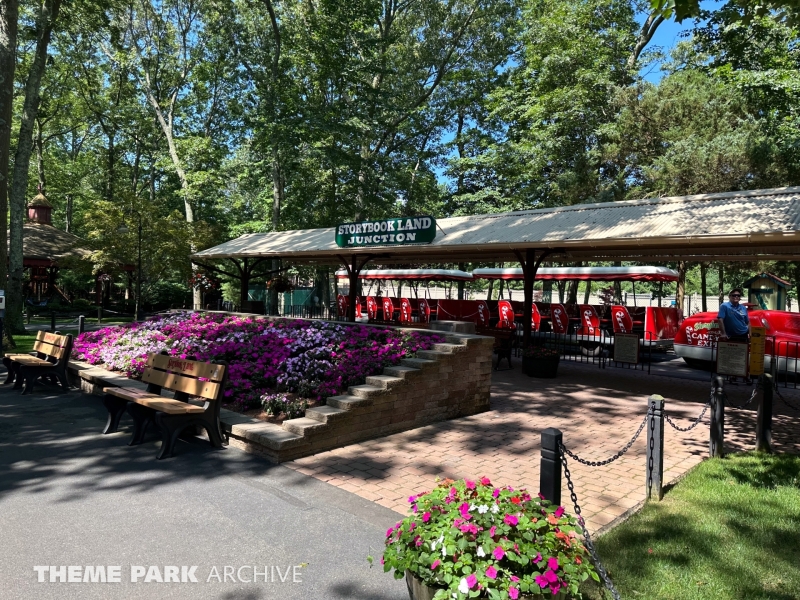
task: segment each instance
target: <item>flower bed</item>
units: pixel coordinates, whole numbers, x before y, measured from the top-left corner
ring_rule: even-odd
[[[444,340],[442,336],[392,329],[343,325],[321,321],[281,320],[276,321],[217,314],[183,312],[140,322],[83,333],[74,341],[73,358],[123,372],[129,377],[141,377],[148,354],[164,351],[182,358],[190,356],[202,361],[223,360],[229,363],[229,383],[225,393],[226,401],[234,404],[234,409],[246,409],[261,405],[261,395],[277,392],[290,392],[306,398],[322,399],[340,393],[349,386],[364,383],[366,376],[380,373],[386,367]]]

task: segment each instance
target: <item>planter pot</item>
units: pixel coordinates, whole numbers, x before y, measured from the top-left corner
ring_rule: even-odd
[[[433,588],[426,585],[409,571],[406,571],[406,582],[410,600],[432,600],[437,592],[440,588]],[[569,596],[563,590],[554,596],[548,592],[544,597],[548,600],[568,600]],[[533,600],[535,596],[520,595],[518,600]]]
[[[553,378],[557,376],[557,371],[560,360],[560,356],[546,359],[536,358],[527,358],[523,356],[522,361],[522,369],[525,374],[531,377],[546,378]]]

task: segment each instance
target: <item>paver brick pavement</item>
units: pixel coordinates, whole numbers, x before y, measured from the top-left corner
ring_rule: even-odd
[[[644,418],[649,395],[660,394],[666,399],[666,410],[678,424],[685,427],[699,415],[710,394],[710,381],[694,372],[686,376],[664,375],[562,362],[558,378],[550,380],[530,378],[521,374],[518,361],[515,369],[493,373],[491,411],[439,423],[288,462],[284,465],[340,487],[406,515],[409,496],[434,487],[436,478],[490,477],[493,483],[538,490],[541,430],[554,426],[563,432],[565,446],[584,459],[598,461],[612,456],[628,442]],[[582,511],[591,530],[596,532],[645,499],[645,431],[618,461],[603,467],[588,467],[570,460],[569,465]],[[665,483],[678,479],[708,454],[708,411],[699,426],[688,432],[679,432],[665,425]],[[727,409],[725,451],[753,449],[755,440],[756,402],[741,410]],[[777,451],[800,453],[800,414],[776,398],[773,425],[773,445]],[[733,385],[726,390],[732,403],[743,404],[752,388]],[[800,390],[780,390],[785,399],[800,407]],[[562,502],[572,511],[565,483],[562,490]]]

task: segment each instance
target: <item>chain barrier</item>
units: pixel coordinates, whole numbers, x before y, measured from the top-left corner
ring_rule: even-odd
[[[648,416],[653,412],[651,407],[649,407],[638,429],[626,446],[616,454],[605,460],[599,461],[589,461],[581,458],[562,445],[563,451],[564,453],[577,462],[591,467],[604,466],[618,459],[628,451],[641,433],[647,421]]]
[[[780,393],[779,389],[776,384],[774,388],[775,393],[776,393],[783,403],[788,407],[794,410],[800,410],[800,407],[794,405],[784,398],[784,396]]]
[[[567,454],[569,453],[562,443],[559,443],[559,453],[571,499],[574,506],[574,511],[582,531],[586,547],[589,552],[593,562],[606,587],[610,592],[614,600],[621,600],[618,592],[614,586],[606,570],[602,564],[597,553],[583,518],[568,466],[567,459]]]
[[[670,426],[679,431],[683,432],[687,432],[695,428],[701,422],[703,417],[710,406],[714,395],[714,389],[712,387],[709,400],[703,408],[699,416],[689,426],[684,428],[677,425],[670,417],[665,410],[664,415],[665,419]]]
[[[746,407],[754,400],[761,385],[760,379],[757,379],[754,387],[749,399],[742,404],[738,405],[729,402],[729,398],[726,392],[723,391],[723,395],[726,407],[730,407],[736,409],[742,409]]]

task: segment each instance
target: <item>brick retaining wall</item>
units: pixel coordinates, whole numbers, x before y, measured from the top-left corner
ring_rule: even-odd
[[[427,425],[434,422],[489,411],[492,364],[493,337],[452,333],[445,335],[446,343],[436,344],[432,350],[418,352],[416,358],[403,359],[400,365],[385,368],[382,374],[368,377],[364,385],[351,386],[345,394],[328,398],[327,405],[309,408],[304,418],[288,420],[281,425],[261,421],[230,411],[222,410],[222,425],[229,438],[230,445],[264,456],[274,462],[281,462],[361,441]],[[72,361],[70,367],[71,382],[85,392],[102,395],[102,387],[134,384],[145,385],[97,367]]]

